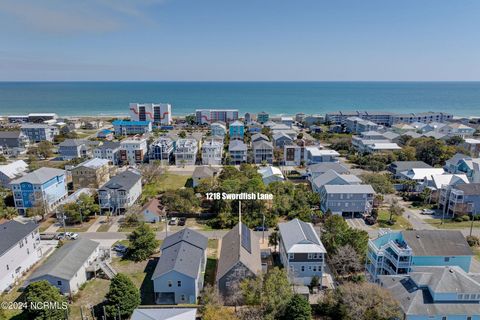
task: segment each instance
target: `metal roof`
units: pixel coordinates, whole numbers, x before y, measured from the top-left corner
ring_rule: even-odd
[[[25,182],[33,184],[42,184],[56,177],[66,175],[64,170],[47,167],[42,167],[32,172],[27,174],[20,178],[13,180],[10,184],[17,184]]]
[[[38,228],[37,224],[33,222],[23,223],[18,222],[14,220],[11,220],[0,224],[0,256],[9,250],[25,237]]]
[[[307,253],[327,253],[319,237],[315,231],[312,224],[304,222],[298,219],[294,219],[288,222],[279,224],[279,229],[282,241],[284,245],[287,252],[290,253],[300,252]]]

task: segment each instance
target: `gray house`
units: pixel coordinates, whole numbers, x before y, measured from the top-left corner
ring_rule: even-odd
[[[363,181],[355,175],[349,174],[338,174],[335,170],[330,170],[315,178],[311,182],[312,190],[315,192],[320,193],[323,186],[328,185],[358,185]]]
[[[233,164],[239,164],[246,163],[247,161],[247,146],[243,141],[239,140],[233,140],[229,142],[229,147],[230,163]]]
[[[252,230],[250,230],[244,223],[239,223],[226,234],[222,237],[221,246],[220,257],[218,262],[216,280],[220,293],[225,297],[228,304],[228,298],[234,290],[238,290],[238,286],[239,282],[246,278],[255,277],[262,272],[260,252],[259,240]]]
[[[61,156],[63,160],[69,160],[79,158],[83,158],[88,157],[92,155],[92,143],[86,140],[80,139],[67,139],[59,144],[58,152]]]
[[[323,162],[321,163],[313,164],[308,166],[306,171],[307,173],[308,179],[311,181],[317,177],[327,172],[328,171],[332,170],[338,173],[339,174],[348,174],[349,172],[348,168],[347,168],[343,165],[337,162]]]
[[[388,172],[389,170],[394,176],[396,179],[403,177],[402,171],[403,172],[408,171],[411,169],[417,168],[422,169],[432,168],[431,166],[426,163],[422,161],[395,161],[390,164],[388,168]]]
[[[254,142],[253,143],[253,151],[254,163],[260,164],[264,161],[270,164],[274,163],[273,162],[273,151],[274,149],[272,144],[273,143],[262,140]]]
[[[162,244],[161,249],[162,253],[152,276],[156,304],[196,304],[198,296],[203,287],[203,280],[206,263],[206,250],[208,243],[208,238],[193,230],[186,228],[166,238]]]
[[[24,151],[28,145],[29,142],[27,136],[20,131],[0,131],[0,149],[0,153],[11,154],[15,155]]]
[[[371,185],[324,185],[320,191],[321,203],[321,210],[325,213],[328,209],[334,214],[344,215],[353,217],[357,214],[363,214],[371,211],[375,194],[375,192]]]
[[[287,271],[291,282],[301,285],[310,285],[312,279],[315,275],[321,280],[323,276],[323,272],[325,265],[325,259],[326,251],[319,237],[315,231],[312,224],[297,219],[288,222],[279,224],[280,239],[279,244],[280,260]]]
[[[281,131],[274,134],[273,133],[272,139],[273,137],[274,146],[277,148],[282,148],[286,145],[289,145],[293,143],[293,139],[288,135],[285,133]]]
[[[72,294],[78,291],[82,284],[92,277],[100,267],[98,263],[102,258],[102,251],[99,243],[85,238],[80,238],[79,240],[71,241],[65,244],[54,252],[28,279],[26,283],[31,283],[43,280],[47,281],[51,284],[59,289],[62,294]]]

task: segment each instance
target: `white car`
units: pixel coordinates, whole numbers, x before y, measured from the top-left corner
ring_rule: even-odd
[[[175,225],[177,224],[177,220],[179,220],[175,217],[172,217],[169,222],[168,224],[171,225]]]
[[[430,209],[422,209],[421,212],[422,215],[433,215],[434,213],[434,211]]]
[[[71,240],[75,240],[79,238],[78,237],[79,235],[77,233],[67,232],[66,233],[66,238]]]

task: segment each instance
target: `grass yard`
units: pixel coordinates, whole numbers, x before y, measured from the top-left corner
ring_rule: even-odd
[[[83,317],[87,316],[91,317],[91,311],[89,306],[94,306],[102,302],[105,296],[109,289],[110,281],[105,279],[96,278],[86,282],[85,286],[74,296],[73,300],[74,300],[70,307],[70,315],[69,319],[77,320],[82,320],[81,315],[80,307],[84,308],[83,309]]]
[[[219,240],[215,239],[209,239],[208,241],[207,254],[207,261],[205,271],[205,276],[204,278],[205,284],[209,284],[213,286],[214,286],[218,260],[217,258],[218,254],[219,246]]]
[[[93,217],[88,221],[83,223],[83,225],[79,224],[74,226],[66,226],[66,231],[69,232],[86,232],[91,225],[97,220],[95,219],[97,218]],[[62,227],[58,230],[64,231],[64,228]]]
[[[22,319],[25,318],[19,315],[23,312],[21,310],[15,309],[4,309],[0,310],[0,319]],[[22,292],[18,291],[19,287],[17,286],[9,293],[0,295],[0,301],[12,302],[17,301],[20,297],[22,293]]]
[[[443,224],[441,219],[427,219],[424,221],[435,227],[441,229],[461,229],[470,228],[471,224],[471,221],[464,221],[458,222],[454,221],[451,219],[444,219]],[[476,228],[480,228],[480,221],[476,220],[478,221],[474,221],[473,227]]]
[[[39,232],[43,232],[56,222],[56,218],[51,217],[49,218],[48,218],[40,224],[39,228]]]
[[[122,232],[131,232],[137,228],[140,224],[140,223],[136,224],[121,224],[119,230],[117,231]],[[157,223],[147,223],[154,232],[160,232],[164,230],[164,226],[165,224],[164,222],[161,222]]]
[[[160,193],[167,190],[176,190],[186,186],[187,181],[189,178],[189,176],[177,175],[178,174],[165,173],[160,176],[153,182],[144,186],[143,187],[142,198],[142,202],[150,198],[155,197]]]
[[[390,214],[389,212],[384,210],[380,210],[379,213],[377,221],[377,226],[380,228],[388,228],[398,230],[403,230],[408,229],[413,227],[410,223],[403,215],[399,216],[394,216],[393,219],[395,222],[393,225],[389,224],[389,220]]]
[[[97,230],[97,232],[108,232],[109,228],[113,225],[111,223],[103,222],[105,223],[101,223],[100,227]]]

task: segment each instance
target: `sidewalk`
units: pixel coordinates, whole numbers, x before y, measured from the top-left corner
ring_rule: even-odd
[[[59,222],[55,222],[55,223],[49,226],[44,232],[45,233],[53,233],[57,232],[58,229],[62,227],[60,223]]]
[[[105,221],[107,217],[105,216],[97,216],[97,218],[95,222],[88,228],[86,232],[96,232],[100,226],[101,226],[103,221]]]
[[[112,224],[108,231],[109,232],[118,232],[120,226],[119,222],[120,216],[116,216],[111,218],[112,220]]]

